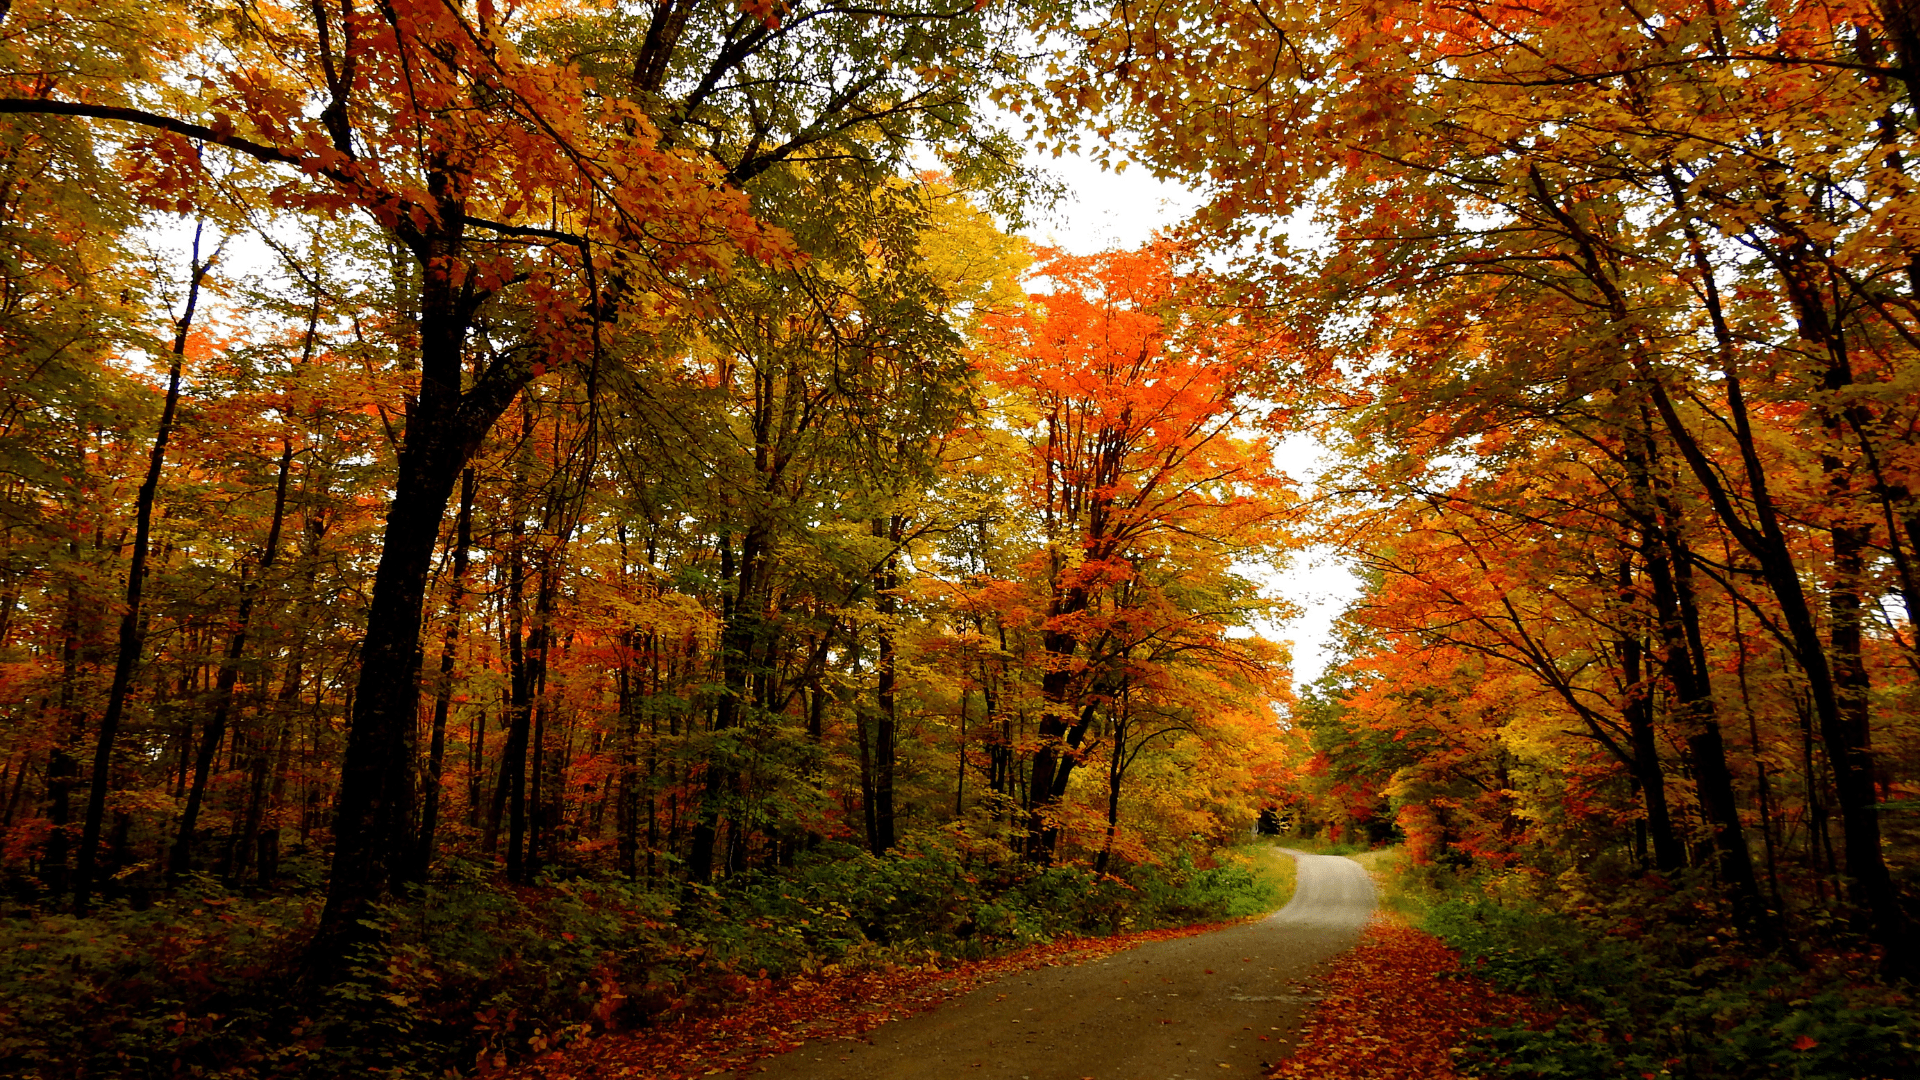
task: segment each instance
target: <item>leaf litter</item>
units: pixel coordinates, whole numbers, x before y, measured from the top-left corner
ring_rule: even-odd
[[[1552,1016],[1530,999],[1502,991],[1462,969],[1459,953],[1434,936],[1407,925],[1393,916],[1375,913],[1358,946],[1334,961],[1324,983],[1324,994],[1310,1013],[1294,1054],[1268,1071],[1269,1080],[1468,1080],[1455,1064],[1455,1056],[1478,1029],[1495,1025],[1546,1025]]]
[[[1093,938],[1068,937],[980,960],[937,959],[921,965],[892,965],[795,978],[742,980],[741,995],[715,1009],[682,1015],[645,1029],[589,1035],[507,1069],[484,1070],[482,1074],[506,1080],[686,1080],[729,1073],[811,1042],[836,1039],[859,1040],[884,1023],[926,1011],[993,980],[1039,968],[1078,965],[1148,943],[1187,937],[1241,923],[1243,919]]]

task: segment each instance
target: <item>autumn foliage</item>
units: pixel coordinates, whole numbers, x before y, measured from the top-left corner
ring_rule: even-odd
[[[1862,956],[1892,981],[1920,973],[1914,906],[1920,773],[1920,438],[1919,25],[1903,4],[1556,0],[934,4],[473,2],[50,4],[0,3],[0,885],[23,950],[3,970],[75,1045],[136,1046],[155,1031],[202,1046],[161,1064],[325,1071],[363,1034],[394,1060],[528,1052],[566,1023],[609,1025],[616,995],[647,1014],[772,966],[869,961],[932,935],[952,954],[1218,913],[1228,891],[1211,859],[1266,807],[1339,841],[1401,841],[1428,885],[1472,883],[1596,923],[1595,893],[1647,887],[1748,959],[1841,978],[1830,958]],[[1020,161],[1019,138],[1136,159],[1207,199],[1177,234],[1100,255],[1034,248],[1009,234],[1045,183]],[[1314,543],[1363,578],[1326,675],[1297,699],[1263,570]],[[634,950],[545,952],[536,977],[443,932],[455,910],[491,925],[487,949],[578,916]],[[288,1048],[267,1064],[178,1002],[254,1008],[216,986],[225,976],[299,1001],[269,1018]],[[807,880],[862,898],[818,919],[781,887]],[[1322,445],[1312,482],[1281,471],[1277,447]],[[912,914],[880,884],[943,874]],[[1379,944],[1424,972],[1441,961],[1398,930]],[[474,999],[565,984],[522,1012]]]
[[[1211,200],[1192,225],[1296,333],[1296,370],[1319,381],[1320,432],[1341,458],[1325,479],[1324,537],[1355,560],[1366,589],[1341,631],[1344,662],[1305,704],[1300,796],[1308,817],[1380,838],[1404,833],[1416,856],[1453,869],[1524,870],[1547,897],[1573,882],[1706,867],[1742,938],[1763,953],[1827,925],[1830,902],[1842,900],[1895,976],[1920,971],[1912,898],[1916,537],[1912,437],[1916,285],[1909,173],[1920,50],[1910,15],[1897,5],[1663,3],[1625,7],[1576,1],[1542,6],[1499,3],[1121,6],[1081,52],[1091,74],[1027,100],[1039,135],[1069,140],[1070,118],[1096,100],[1133,117],[1142,153],[1163,172],[1205,180]]]
[[[0,4],[0,837],[0,877],[21,949],[4,970],[29,1036],[3,1044],[8,1069],[342,1071],[519,1057],[576,1026],[650,1021],[727,987],[749,961],[785,975],[915,948],[982,954],[1061,935],[1199,918],[1231,902],[1211,853],[1250,825],[1277,778],[1285,650],[1249,632],[1269,607],[1242,560],[1277,552],[1287,501],[1251,410],[1275,360],[1184,246],[1086,258],[1034,253],[1000,228],[1034,183],[979,107],[991,87],[1026,78],[1011,12],[963,6],[883,13],[854,5],[388,3],[125,5]],[[906,879],[952,872],[942,912],[898,910]],[[844,902],[814,912],[778,888],[829,877]],[[233,1036],[216,1014],[281,1040],[270,1050]]]

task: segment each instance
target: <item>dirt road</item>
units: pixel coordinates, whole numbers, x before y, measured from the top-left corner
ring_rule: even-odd
[[[1313,996],[1298,989],[1318,964],[1353,944],[1373,908],[1373,888],[1361,866],[1345,858],[1290,852],[1299,860],[1296,893],[1285,909],[1255,923],[1194,937],[1154,943],[1079,966],[1033,971],[981,987],[939,1009],[873,1030],[869,1042],[821,1042],[760,1062],[738,1076],[772,1080],[1192,1080],[1199,1078],[1258,1078],[1264,1063],[1283,1057]]]

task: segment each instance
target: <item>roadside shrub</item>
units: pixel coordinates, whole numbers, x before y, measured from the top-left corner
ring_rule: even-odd
[[[1574,913],[1525,902],[1501,902],[1479,897],[1449,900],[1433,908],[1426,926],[1462,952],[1469,970],[1509,990],[1564,1004],[1565,1011],[1550,1029],[1506,1028],[1483,1031],[1470,1048],[1469,1065],[1484,1075],[1507,1077],[1691,1076],[1705,1080],[1792,1077],[1808,1080],[1883,1080],[1920,1074],[1920,1024],[1906,995],[1873,979],[1867,955],[1838,949],[1806,953],[1797,964],[1772,956],[1757,957],[1739,948],[1716,907],[1695,890],[1665,891],[1643,887],[1602,910]]]
[[[1271,885],[1261,881],[1246,865],[1228,864],[1200,868],[1184,855],[1164,865],[1135,867],[1129,876],[1141,895],[1133,914],[1139,926],[1177,925],[1249,916],[1271,908],[1278,899]]]
[[[686,1006],[694,974],[710,953],[675,927],[673,899],[631,882],[585,879],[550,881],[535,889],[502,888],[492,882],[482,866],[454,861],[433,883],[409,898],[384,906],[376,920],[380,942],[353,959],[348,978],[328,990],[310,1023],[336,1075],[348,1066],[404,1077],[422,1062],[434,1076],[443,1071],[432,1063],[456,1062],[463,1068],[543,1049],[591,1027],[615,1027],[643,1022],[648,1013]]]
[[[171,902],[142,911],[112,905],[85,919],[58,913],[10,919],[0,946],[0,1076],[165,1076],[202,1061],[251,1060],[271,1064],[279,1049],[255,1044],[258,1030],[287,1028],[276,1014],[289,997],[290,972],[318,908],[298,900],[240,901],[206,881],[194,881]]]

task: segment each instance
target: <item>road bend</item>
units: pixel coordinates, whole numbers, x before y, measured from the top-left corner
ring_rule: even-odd
[[[1192,1080],[1209,1077],[1254,1080],[1291,1050],[1311,1002],[1316,1001],[1319,967],[1354,944],[1374,907],[1374,890],[1364,870],[1350,859],[1285,850],[1298,861],[1296,892],[1288,905],[1262,920],[1202,935],[1148,944],[1081,965],[1036,970],[988,983],[928,1013],[878,1027],[863,1041],[823,1041],[756,1063],[736,1076],[770,1080]]]

